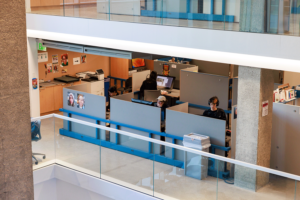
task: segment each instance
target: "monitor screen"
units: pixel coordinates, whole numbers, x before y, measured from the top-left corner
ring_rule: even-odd
[[[157,88],[164,89],[172,89],[175,77],[170,76],[158,75],[157,78]]]
[[[140,58],[135,58],[137,59],[132,59],[132,67],[135,68],[140,67],[144,67],[145,65],[145,60]]]

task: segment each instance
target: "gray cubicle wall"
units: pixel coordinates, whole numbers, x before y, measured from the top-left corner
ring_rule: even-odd
[[[106,97],[104,96],[100,96],[92,94],[86,92],[84,91],[88,91],[88,89],[87,84],[80,84],[82,85],[77,85],[65,88],[63,88],[63,108],[67,110],[99,118],[104,119],[106,118]],[[96,136],[96,129],[94,128],[83,125],[77,123],[71,122],[71,128],[72,132],[73,132],[89,136],[90,137],[95,138]],[[83,109],[78,108],[76,103],[74,107],[68,105],[68,94],[69,92],[74,94],[76,100],[77,98],[77,94],[81,94],[85,96],[85,108]],[[87,118],[78,115],[72,114],[72,118],[78,119],[93,123],[96,123],[96,120]],[[101,140],[105,138],[105,131],[101,130],[100,132],[101,136]],[[68,130],[68,121],[64,121],[64,129]],[[100,125],[105,125],[105,122],[101,122]],[[64,112],[64,116],[68,116],[68,114]]]
[[[169,75],[175,77],[174,88],[180,88],[180,70],[185,69],[190,67],[194,67],[196,65],[184,64],[175,63],[160,61],[154,61],[154,71],[155,71],[159,74],[163,74],[163,64],[167,63],[170,67],[170,71]]]
[[[186,112],[186,108],[182,109],[181,105],[174,106],[170,109],[167,109],[166,116],[166,133],[182,137],[187,134],[192,133],[196,133],[204,135],[209,136],[211,140],[211,143],[217,145],[225,147],[225,141],[226,121],[212,118],[205,117],[188,113]],[[175,150],[175,159],[183,161],[183,151],[179,151]],[[216,150],[216,154],[224,156],[225,155],[224,151]],[[182,145],[182,141],[177,140],[177,145]],[[171,142],[173,141],[167,137],[166,142]],[[168,154],[165,156],[169,157],[172,155]]]
[[[129,125],[160,132],[161,122],[161,109],[157,107],[135,103],[131,102],[131,98],[133,97],[133,92],[128,94],[120,95],[116,97],[111,98],[110,117],[111,121],[113,121]],[[128,137],[128,136],[119,135],[119,144],[128,147],[146,152],[148,152],[148,142]],[[150,133],[130,128],[120,126],[119,129],[144,136],[148,138]],[[154,145],[153,152],[159,155],[159,147]],[[111,135],[111,142],[116,142],[115,134],[113,132]],[[155,135],[153,138],[160,139],[160,136]],[[115,124],[110,127],[116,128]]]
[[[273,103],[273,112],[272,133],[271,156],[271,168],[293,174],[300,175],[300,156],[299,158],[300,147],[299,143],[300,139],[300,107],[298,106],[288,105],[280,103]]]
[[[209,74],[201,73],[187,71],[181,70],[180,95],[180,99],[181,101],[199,105],[208,106],[208,101],[211,97],[216,96],[219,98],[220,104],[218,107],[228,111],[229,84],[229,77],[222,76]],[[197,114],[202,114],[200,113],[194,113]]]

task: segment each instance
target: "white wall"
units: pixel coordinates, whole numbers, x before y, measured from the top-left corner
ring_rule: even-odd
[[[36,184],[34,184],[34,199],[37,200],[58,200],[57,196],[56,179],[52,179]]]
[[[32,78],[37,78],[38,84],[39,87],[39,80],[38,61],[38,55],[37,44],[34,38],[28,38],[27,42],[28,60],[28,66],[29,82],[30,106],[30,111],[31,117],[39,117],[40,115],[40,105],[39,88],[37,89],[33,89],[32,86]]]

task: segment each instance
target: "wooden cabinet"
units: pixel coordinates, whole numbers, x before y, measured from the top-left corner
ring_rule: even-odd
[[[58,85],[50,87],[40,88],[40,113],[46,113],[56,111],[63,107],[63,88],[72,86],[70,85],[72,84],[70,84],[62,84]],[[82,83],[79,81],[74,83],[73,84],[74,85],[78,85]]]
[[[40,0],[40,6],[52,6],[53,4],[53,0]]]
[[[54,89],[54,110],[60,110],[58,109],[63,108],[63,89],[62,85],[57,85],[59,86],[55,86]]]
[[[40,0],[30,0],[30,4],[32,8],[33,7],[42,6],[40,4]]]
[[[50,112],[54,110],[54,97],[53,99],[54,93],[54,87],[48,87],[40,89],[40,112],[43,113]]]

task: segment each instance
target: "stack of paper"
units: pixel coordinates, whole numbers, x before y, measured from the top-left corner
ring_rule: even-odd
[[[194,133],[191,133],[187,135],[184,135],[183,140],[183,145],[190,148],[198,149],[200,150],[209,148],[211,145],[210,141],[210,137]]]

